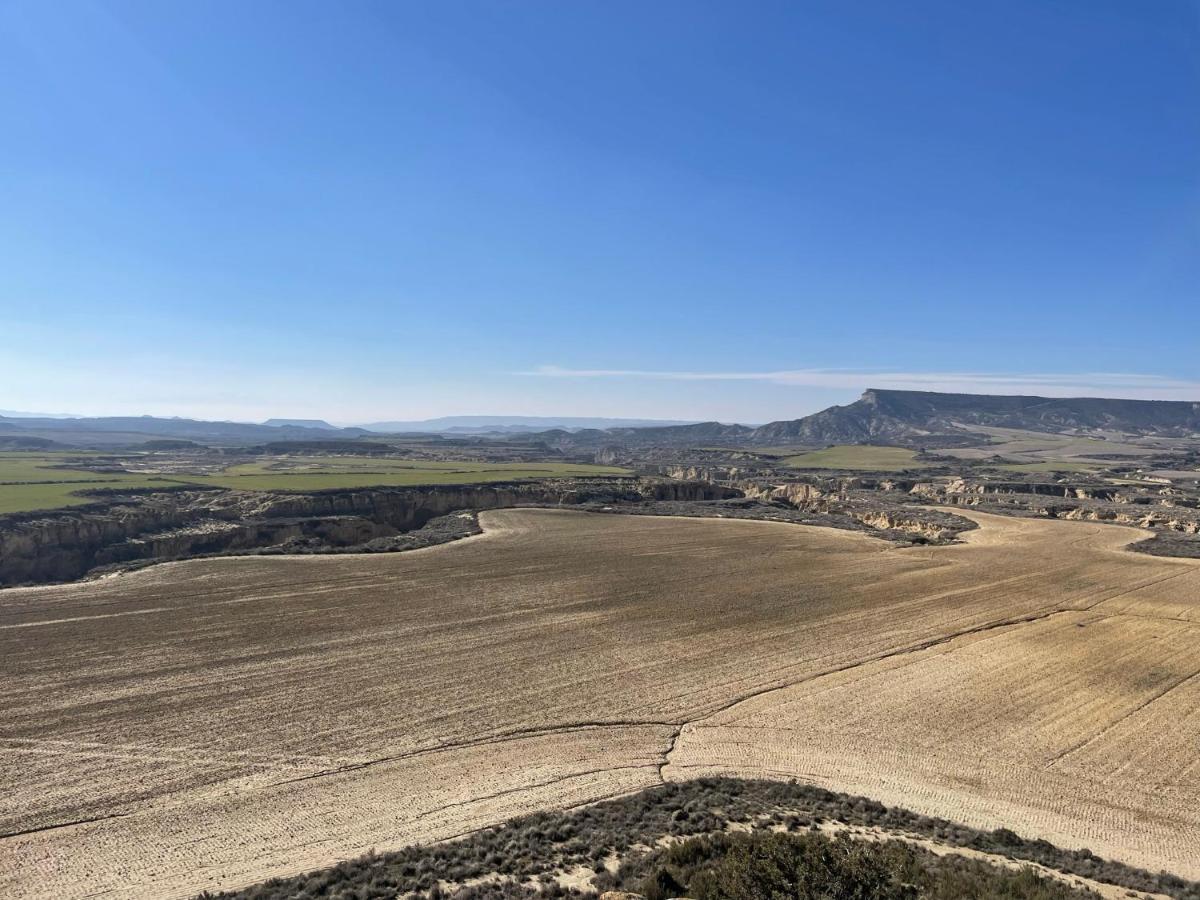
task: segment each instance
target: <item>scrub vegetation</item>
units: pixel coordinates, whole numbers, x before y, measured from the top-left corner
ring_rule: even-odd
[[[757,900],[768,897],[813,898],[972,900],[1061,900],[1099,896],[1084,884],[1188,898],[1200,897],[1200,885],[1100,859],[1087,850],[1066,850],[1040,840],[1027,840],[1006,829],[986,831],[814,787],[775,781],[711,778],[664,785],[571,811],[534,813],[444,844],[410,846],[391,853],[374,853],[325,869],[218,895],[223,900],[281,900],[295,898],[351,898],[371,900],[400,897],[471,899],[594,896],[608,890],[635,892],[650,900],[682,896],[703,900]]]

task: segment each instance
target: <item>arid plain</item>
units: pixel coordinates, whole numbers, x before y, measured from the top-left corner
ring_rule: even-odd
[[[777,523],[601,515],[549,510],[501,510],[483,514],[484,536],[397,555],[223,559],[168,564],[92,583],[0,591],[0,893],[7,897],[183,896],[325,865],[363,852],[454,835],[533,809],[576,805],[669,780],[718,773],[799,779],[979,826],[1008,828],[1145,867],[1200,878],[1200,563],[1130,553],[1122,548],[1144,534],[1117,526],[969,515],[981,525],[956,546],[902,548],[855,533]]]

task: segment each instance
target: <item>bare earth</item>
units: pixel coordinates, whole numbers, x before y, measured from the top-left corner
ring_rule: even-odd
[[[983,526],[959,546],[901,550],[858,534],[775,523],[593,515],[540,509],[484,513],[485,536],[400,555],[225,559],[171,564],[93,583],[0,592],[0,897],[177,897],[317,867],[366,852],[455,835],[532,809],[576,805],[669,780],[715,773],[793,777],[979,826],[1000,826],[1147,867],[1200,877],[1200,563],[1124,552],[1139,531],[1084,523],[1009,519],[966,512]]]

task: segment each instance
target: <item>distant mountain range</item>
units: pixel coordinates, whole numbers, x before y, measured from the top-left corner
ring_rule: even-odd
[[[79,417],[71,414],[55,413],[48,413],[8,410],[0,409],[0,418],[6,417],[13,418],[77,418]]]
[[[457,434],[533,433],[556,429],[571,431],[587,429],[633,428],[675,426],[685,426],[693,423],[686,420],[669,420],[621,418],[510,416],[467,415],[408,421],[386,421],[363,424],[363,428],[374,432],[393,433],[415,432]]]
[[[546,433],[532,436],[559,446],[589,446],[609,444],[696,446],[707,444],[729,446],[816,445],[852,443],[915,444],[924,442],[949,444],[978,441],[978,433],[970,431],[973,425],[1056,433],[1082,433],[1106,431],[1145,435],[1182,436],[1200,435],[1200,402],[961,394],[869,389],[858,400],[845,406],[835,406],[802,418],[776,421],[757,427],[710,422],[670,427]]]
[[[261,423],[265,426],[278,427],[293,427],[328,430],[341,430],[340,428],[320,419],[296,419],[272,418]]]
[[[612,445],[637,446],[731,446],[749,443],[756,429],[752,426],[714,422],[703,422],[684,425],[627,427],[570,431],[558,429],[522,435],[526,440],[541,442],[560,449],[601,447]]]
[[[36,414],[9,416],[0,413],[0,447],[13,446],[16,438],[23,438],[22,446],[47,443],[92,446],[134,445],[163,439],[186,440],[209,444],[231,444],[354,439],[377,433],[435,434],[451,437],[522,435],[562,428],[568,433],[597,426],[629,428],[641,425],[678,425],[678,420],[658,420],[558,417],[511,417],[465,416],[405,422],[379,422],[366,427],[338,427],[319,419],[272,418],[260,423],[197,420],[177,417],[132,416],[118,417],[53,417]]]
[[[378,433],[418,433],[465,437],[517,438],[565,449],[612,445],[727,446],[820,445],[839,443],[945,444],[979,439],[971,427],[989,426],[1055,433],[1091,433],[1103,431],[1160,436],[1200,436],[1200,402],[959,394],[869,389],[855,402],[796,419],[776,421],[758,427],[714,422],[687,423],[659,420],[570,417],[462,416],[414,421],[377,422],[363,427],[339,428],[319,419],[270,419],[261,424],[150,417],[53,418],[0,416],[0,446],[13,446],[19,440],[91,446],[139,444],[165,438],[219,444],[343,440],[352,440]]]
[[[229,444],[290,440],[310,440],[334,437],[351,438],[367,434],[363,429],[332,429],[328,427],[309,427],[195,420],[183,418],[142,417],[90,417],[68,418],[18,417],[0,416],[0,439],[22,437],[73,445],[96,446],[115,446],[137,444],[163,438],[189,440],[202,443]]]

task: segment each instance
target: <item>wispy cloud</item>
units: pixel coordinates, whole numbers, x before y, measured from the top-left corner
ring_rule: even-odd
[[[1115,396],[1139,399],[1168,399],[1200,401],[1200,382],[1155,375],[1128,373],[1025,374],[965,372],[903,372],[882,370],[808,369],[751,372],[721,371],[674,371],[623,369],[572,369],[550,364],[517,374],[549,378],[596,378],[691,381],[761,382],[786,386],[861,390],[867,388],[1001,394],[1030,394],[1054,396]]]

